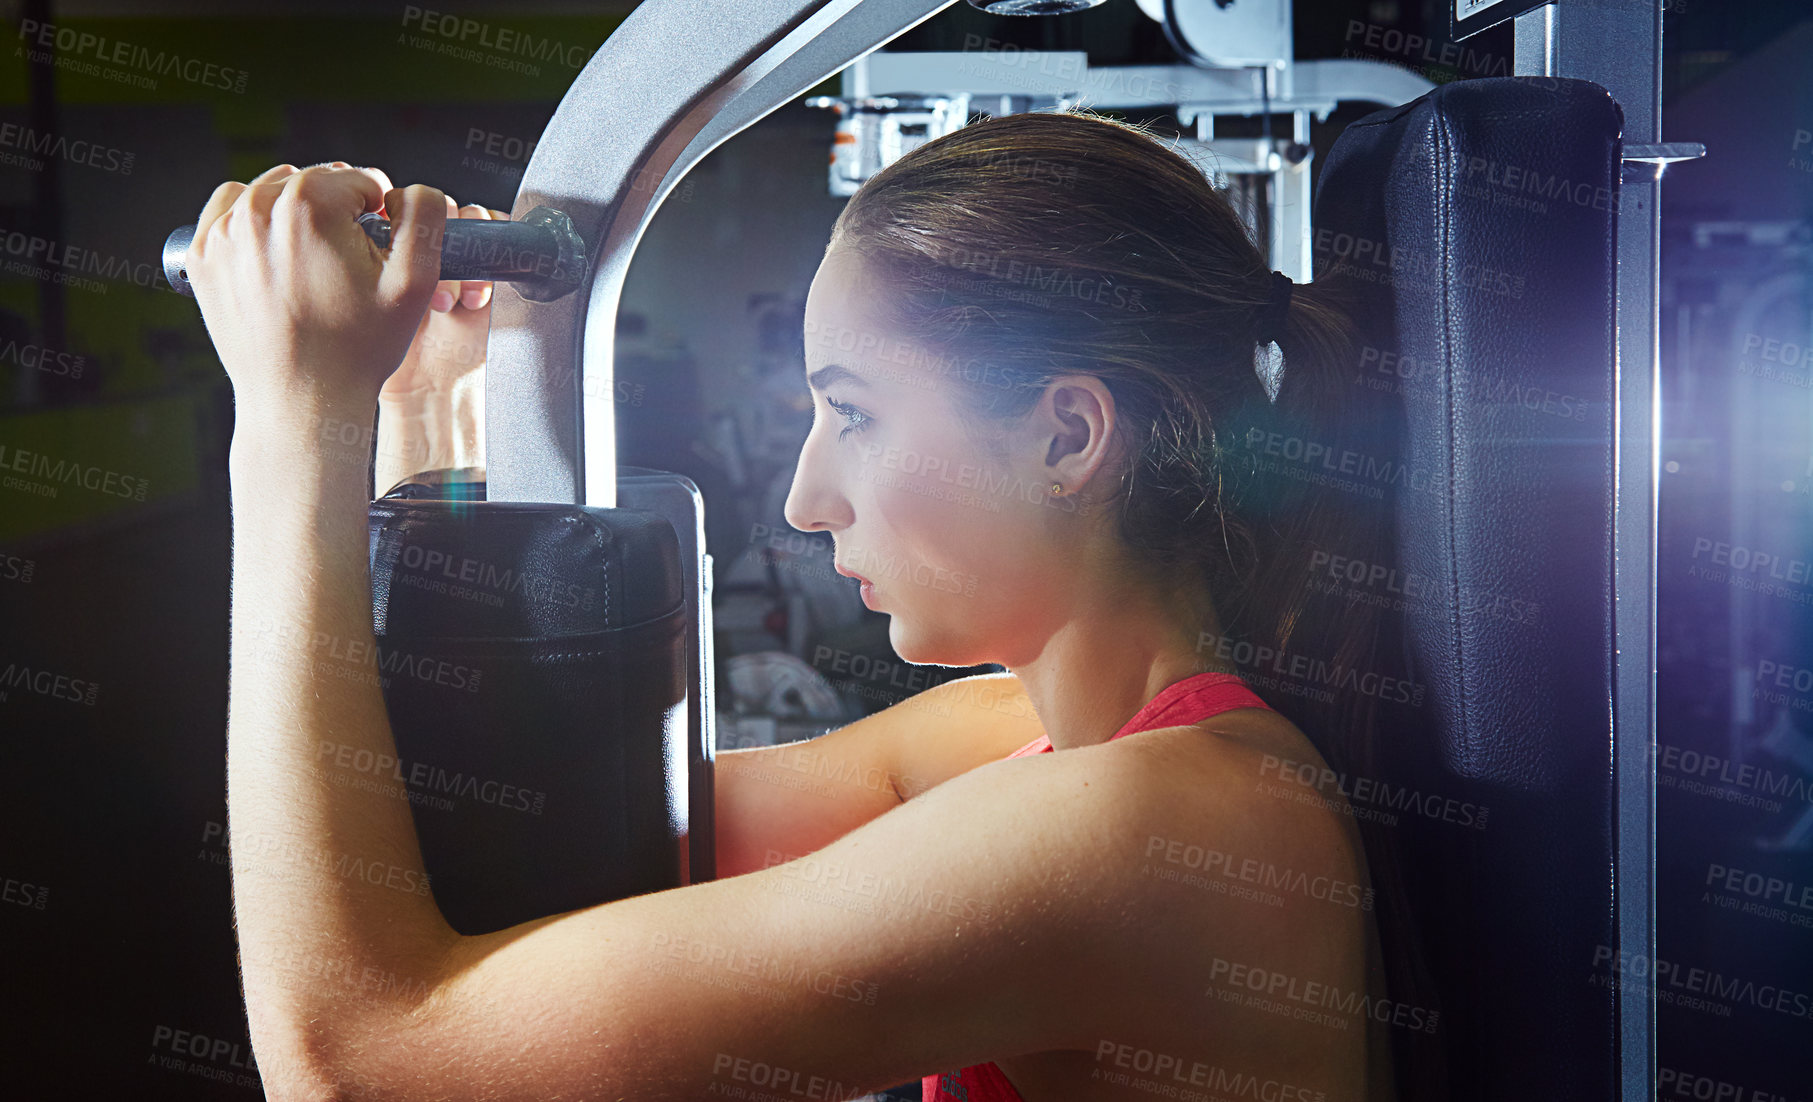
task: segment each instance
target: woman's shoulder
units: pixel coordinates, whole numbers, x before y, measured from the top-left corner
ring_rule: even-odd
[[[1330,876],[1362,877],[1364,864],[1359,837],[1344,800],[1324,796],[1334,772],[1311,741],[1291,720],[1269,709],[1243,707],[1190,724],[1132,733],[1099,745],[1067,752],[1077,769],[1119,789],[1118,828],[1144,831],[1154,852],[1200,854],[1198,859],[1245,869],[1272,869],[1274,879],[1286,874],[1278,870],[1315,868]]]
[[[1035,821],[1049,815],[1048,829],[1061,829],[1085,816],[1090,831],[1166,838],[1221,839],[1233,844],[1252,835],[1252,848],[1274,863],[1313,854],[1350,853],[1359,862],[1358,840],[1343,806],[1319,797],[1311,783],[1327,774],[1328,766],[1307,736],[1285,716],[1268,708],[1235,708],[1190,724],[1134,732],[1097,745],[1013,758],[1009,755],[1044,733],[1020,683],[1010,673],[959,678],[920,695],[913,709],[900,708],[902,722],[912,721],[896,742],[903,794],[909,798],[975,771],[976,797],[1016,802],[1020,813]],[[1062,794],[1091,789],[1112,799],[1070,800]]]
[[[1010,801],[1020,830],[1033,839],[1061,840],[1066,884],[1085,884],[1095,898],[1113,901],[1092,929],[1105,950],[1140,980],[1126,991],[1131,1006],[1171,988],[1155,978],[1160,972],[1195,982],[1199,1000],[1205,983],[1235,967],[1272,967],[1287,961],[1304,975],[1349,987],[1361,981],[1365,925],[1373,897],[1360,840],[1350,818],[1325,802],[1300,800],[1301,788],[1286,789],[1278,776],[1294,762],[1321,762],[1300,730],[1275,713],[1229,713],[1193,725],[1137,732],[1109,742],[984,766],[969,797]],[[1186,983],[1171,994],[1184,999]]]

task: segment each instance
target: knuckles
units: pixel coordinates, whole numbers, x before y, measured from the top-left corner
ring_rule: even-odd
[[[230,277],[214,274],[224,265],[238,265],[265,251],[274,233],[296,244],[299,237],[318,237],[344,219],[348,183],[361,192],[372,178],[360,172],[358,181],[350,181],[346,173],[359,172],[341,160],[294,169],[282,175],[249,183],[226,181],[215,187],[208,204],[220,211],[191,242],[187,261],[193,283],[234,283]],[[407,199],[416,216],[413,233],[434,247],[408,249],[409,263],[393,249],[389,261],[408,270],[373,287],[372,304],[386,311],[427,299],[439,281],[439,238],[446,219],[451,217],[443,191],[420,183],[390,190]],[[459,209],[486,218],[488,209],[476,203]],[[394,223],[403,203],[398,201],[389,215]]]

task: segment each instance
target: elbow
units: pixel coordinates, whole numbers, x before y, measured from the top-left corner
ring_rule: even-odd
[[[280,1072],[273,1072],[260,1057],[258,1068],[265,1097],[271,1102],[390,1102],[401,1097],[367,1073],[349,1064],[344,1060],[321,1059],[304,1065],[290,1065]]]
[[[378,1102],[394,1098],[357,1059],[358,1052],[370,1050],[370,1045],[346,1045],[326,1035],[322,1017],[264,1015],[248,1002],[248,1019],[252,1027],[253,1053],[264,1096],[271,1102]]]
[[[414,1061],[433,1049],[434,1004],[442,986],[421,977],[443,975],[439,960],[454,944],[449,941],[414,959],[414,965],[396,968],[373,965],[339,973],[334,979],[312,980],[305,988],[277,983],[266,972],[247,973],[246,1008],[259,1075],[272,1102],[398,1102],[423,1095]]]
[[[268,1102],[349,1102],[360,1095],[320,1081],[303,1082],[294,1079],[281,1083],[273,1083],[269,1077],[263,1079],[263,1088]]]
[[[371,1097],[359,1090],[349,1077],[335,1075],[324,1061],[304,1061],[267,1054],[266,1047],[254,1043],[254,1052],[261,1087],[268,1102],[350,1102],[354,1099]]]

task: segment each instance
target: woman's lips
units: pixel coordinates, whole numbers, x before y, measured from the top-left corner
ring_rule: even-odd
[[[834,569],[841,575],[857,579],[865,584],[872,584],[869,580],[839,564],[834,563]]]
[[[859,589],[860,595],[866,606],[873,608],[873,582],[839,564],[834,563],[834,568],[838,574],[856,579],[861,583]]]

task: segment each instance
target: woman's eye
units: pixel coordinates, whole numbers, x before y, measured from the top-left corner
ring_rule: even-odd
[[[860,410],[853,406],[833,400],[827,398],[827,405],[850,423],[839,433],[840,441],[851,432],[861,432],[869,425],[871,418]]]

